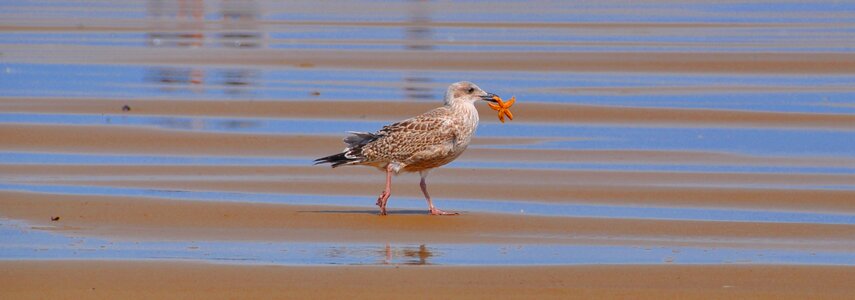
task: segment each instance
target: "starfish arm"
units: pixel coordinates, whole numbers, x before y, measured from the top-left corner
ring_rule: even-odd
[[[493,99],[496,100],[496,103],[488,103],[488,106],[492,109],[498,112],[498,116],[499,120],[503,123],[505,122],[504,117],[507,116],[511,120],[513,120],[513,115],[509,109],[515,102],[515,97],[513,97],[506,102],[504,102],[499,96],[494,96]]]

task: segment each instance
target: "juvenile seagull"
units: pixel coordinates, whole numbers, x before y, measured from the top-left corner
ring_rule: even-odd
[[[386,204],[391,194],[391,179],[393,173],[406,172],[419,172],[421,176],[420,186],[428,204],[431,215],[453,215],[458,214],[442,211],[434,206],[427,191],[425,180],[430,170],[451,162],[463,153],[469,144],[478,125],[479,117],[474,103],[479,100],[494,102],[494,94],[487,93],[471,82],[462,81],[452,84],[447,90],[444,100],[444,105],[412,118],[388,125],[375,133],[361,132],[352,132],[343,140],[347,147],[340,153],[314,160],[315,164],[330,163],[333,168],[343,165],[363,165],[375,167],[386,173],[386,184],[376,203],[380,209],[380,215],[386,215]]]

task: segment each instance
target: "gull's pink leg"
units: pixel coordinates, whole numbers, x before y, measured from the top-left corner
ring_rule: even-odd
[[[378,198],[376,203],[380,208],[380,215],[387,215],[386,208],[386,204],[391,194],[391,184],[392,170],[392,166],[390,163],[386,168],[386,185],[384,190]]]
[[[458,215],[458,213],[453,212],[449,212],[443,211],[437,208],[433,205],[430,197],[427,191],[426,182],[426,178],[428,173],[425,171],[420,172],[421,177],[420,186],[423,193],[428,203],[431,215]]]

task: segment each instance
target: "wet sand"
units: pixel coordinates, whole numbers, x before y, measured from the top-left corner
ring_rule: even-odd
[[[511,169],[496,173],[483,168],[449,168],[437,171],[430,181],[434,196],[453,198],[507,200],[555,203],[575,203],[678,207],[777,209],[840,213],[854,211],[852,190],[815,189],[810,186],[850,185],[855,179],[852,174],[703,172],[562,170],[530,169]],[[349,168],[335,169],[306,166],[105,165],[41,164],[2,164],[0,170],[3,178],[10,183],[119,187],[154,189],[296,194],[376,196],[380,174],[368,168]],[[341,136],[252,134],[184,131],[118,126],[93,126],[2,124],[0,128],[4,141],[0,149],[8,151],[65,152],[101,154],[178,155],[282,156],[305,159],[307,166],[316,153],[331,153],[339,150]],[[607,151],[476,148],[461,157],[461,161],[497,161],[520,160],[552,162],[670,164],[722,164],[770,166],[851,166],[853,161],[839,158],[752,156],[704,152],[656,151]],[[403,175],[396,183],[395,195],[418,198],[421,194],[412,178]],[[538,142],[538,139],[478,138],[475,145],[521,145]]]
[[[795,184],[847,184],[855,180],[851,175],[807,174],[798,175],[772,174],[653,172],[516,170],[510,170],[500,173],[485,173],[484,169],[445,168],[435,172],[436,176],[430,179],[431,187],[438,199],[447,198],[529,201],[552,203],[626,204],[643,206],[656,205],[675,207],[746,208],[766,209],[770,208],[822,212],[855,212],[855,204],[850,201],[855,194],[848,190],[796,189]],[[383,178],[380,172],[367,168],[350,168],[334,169],[306,166],[207,166],[49,165],[30,164],[26,165],[0,165],[0,178],[12,183],[92,186],[237,192],[330,195],[375,196],[380,186],[376,183]],[[396,184],[395,195],[416,198],[422,197],[415,176],[399,176],[394,179]],[[730,187],[744,182],[778,185],[782,188]],[[537,200],[529,197],[533,194],[538,194]]]
[[[745,222],[714,222],[593,218],[568,218],[480,213],[467,213],[462,217],[437,218],[428,215],[422,210],[410,211],[392,210],[390,217],[378,218],[375,210],[355,207],[286,205],[255,203],[231,203],[208,201],[178,201],[169,199],[9,192],[0,192],[0,203],[4,208],[0,217],[25,221],[41,229],[76,235],[109,237],[115,239],[194,239],[284,241],[314,241],[400,243],[590,243],[610,245],[648,245],[756,247],[773,247],[832,250],[854,249],[855,229],[851,225]],[[60,221],[50,221],[53,216],[61,216]]]
[[[261,26],[348,26],[371,27],[389,27],[424,26],[434,28],[450,27],[455,28],[534,28],[557,29],[573,28],[594,29],[617,29],[640,28],[656,29],[705,28],[780,28],[793,26],[797,24],[775,23],[731,23],[727,24],[710,23],[670,22],[665,23],[649,22],[632,22],[612,23],[590,22],[450,22],[434,21],[429,23],[406,21],[373,22],[369,21],[350,22],[346,21],[313,21],[307,20],[299,21],[274,20],[276,21],[259,21]],[[7,21],[0,21],[0,31],[43,31],[76,32],[106,31],[111,32],[134,31],[144,32],[154,30],[170,30],[159,26],[153,26],[148,22],[141,22],[133,20],[124,20],[120,23],[113,21],[87,20],[76,25],[70,25],[74,20],[57,19],[41,20],[37,22],[23,22],[15,23]],[[216,31],[220,22],[206,22],[201,30],[206,31]],[[389,6],[383,6],[388,12]],[[798,24],[803,27],[810,24]],[[171,29],[176,32],[181,29]]]
[[[11,151],[55,152],[88,153],[166,154],[229,155],[254,156],[276,156],[313,158],[325,153],[333,153],[341,150],[341,139],[346,134],[334,135],[241,133],[201,132],[186,130],[167,130],[134,126],[115,126],[28,124],[0,123],[0,135],[4,136],[4,143],[0,145],[0,150]],[[640,163],[671,163],[728,164],[809,166],[854,166],[855,161],[847,158],[754,156],[709,152],[669,151],[607,151],[554,150],[530,149],[473,149],[464,154],[466,159],[487,160],[554,161],[577,162],[608,161],[619,162],[636,161]],[[473,141],[473,146],[484,145],[512,145],[533,144],[546,141],[571,141],[588,139],[584,137],[572,138],[502,138],[476,137]]]
[[[140,299],[157,298],[161,299],[193,297],[206,298],[295,298],[397,299],[403,296],[421,299],[450,298],[469,299],[526,297],[565,299],[614,298],[653,299],[671,298],[692,299],[727,298],[778,299],[847,299],[855,290],[855,269],[848,267],[818,266],[572,266],[504,267],[398,266],[347,266],[325,267],[263,266],[221,265],[187,262],[59,261],[0,261],[0,292],[15,299],[50,298],[100,299],[107,298]]]
[[[758,53],[754,52],[738,53],[596,52],[466,52],[448,51],[414,52],[410,51],[308,50],[288,50],[260,49],[250,52],[232,49],[209,49],[202,53],[189,52],[179,49],[143,49],[136,47],[115,47],[68,45],[60,49],[49,45],[4,45],[3,59],[14,62],[68,62],[92,64],[131,64],[164,65],[176,64],[265,66],[326,68],[406,70],[419,69],[454,71],[477,71],[602,72],[671,72],[694,73],[801,74],[847,74],[855,72],[855,55],[848,53]]]
[[[249,100],[243,101],[215,101],[197,100],[191,101],[148,99],[67,99],[45,98],[0,98],[0,107],[5,112],[102,114],[125,115],[223,116],[242,117],[264,117],[279,118],[394,121],[407,118],[436,107],[439,103],[427,102],[347,101],[322,101],[300,100],[278,101]],[[526,99],[527,103],[513,108],[517,117],[513,122],[532,123],[596,124],[663,126],[670,125],[697,127],[704,126],[724,127],[791,128],[811,128],[845,130],[855,130],[855,114],[806,113],[701,109],[654,108],[547,103],[538,103],[536,99]],[[480,119],[488,123],[498,122],[490,110],[482,109]],[[121,111],[124,104],[133,108],[129,113]]]

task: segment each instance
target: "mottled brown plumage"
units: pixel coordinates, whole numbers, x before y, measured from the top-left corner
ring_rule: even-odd
[[[396,163],[396,170],[412,172],[438,167],[451,161],[464,151],[475,128],[468,128],[463,120],[466,116],[461,116],[453,110],[447,107],[440,107],[419,116],[386,126],[376,133],[380,136],[376,141],[365,146],[361,152],[366,161],[362,164],[376,165],[382,168],[387,163]]]
[[[401,172],[418,172],[422,175],[421,186],[429,206],[431,214],[449,214],[434,207],[426,190],[425,179],[429,170],[450,163],[465,151],[478,125],[478,114],[474,104],[478,100],[495,102],[492,94],[488,94],[472,83],[463,81],[453,84],[448,88],[445,97],[445,105],[429,111],[418,116],[388,125],[375,133],[354,132],[343,140],[347,146],[344,152],[315,160],[315,164],[324,163],[331,163],[333,167],[344,165],[366,165],[376,167],[387,173],[387,187],[376,202],[381,209],[381,216],[386,214],[385,204],[391,192],[391,174]]]

